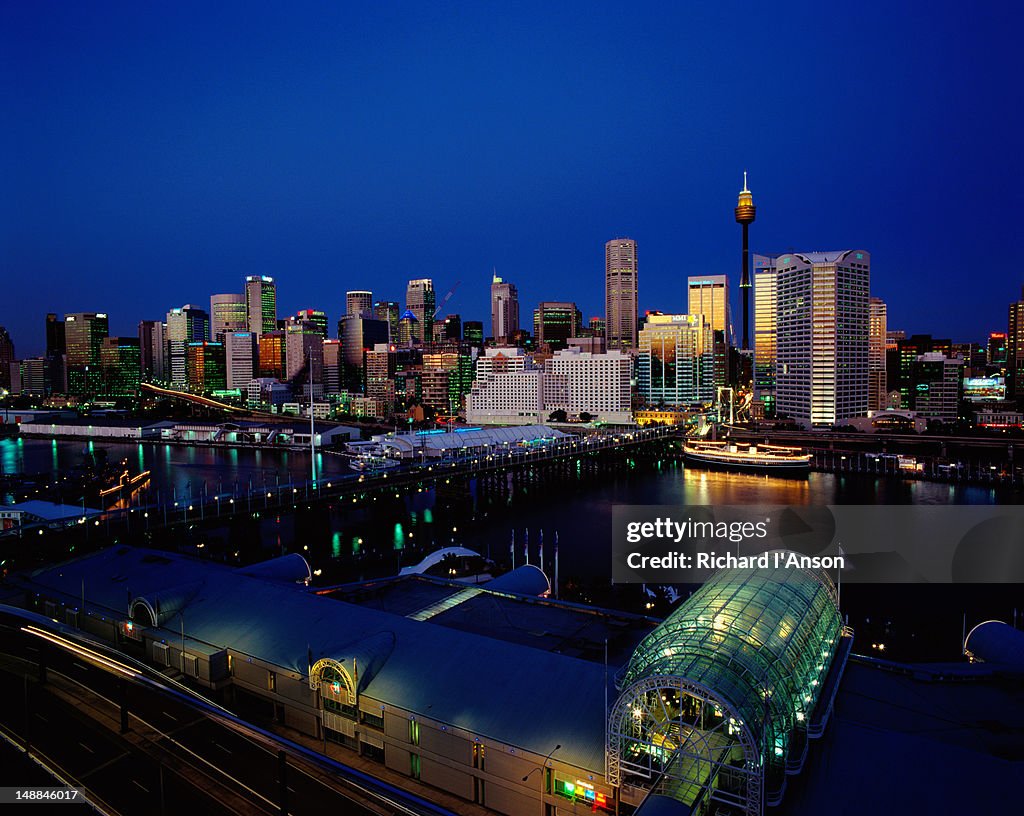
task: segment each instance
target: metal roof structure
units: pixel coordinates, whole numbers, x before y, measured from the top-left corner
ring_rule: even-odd
[[[544,756],[555,741],[563,744],[560,760],[601,775],[604,770],[605,667],[596,662],[456,629],[318,595],[299,584],[248,575],[241,570],[168,553],[121,546],[33,572],[24,589],[59,594],[77,603],[84,584],[89,609],[127,617],[128,609],[152,609],[169,640],[177,640],[184,629],[189,651],[209,652],[224,649],[258,658],[304,677],[309,674],[310,664],[326,659],[351,671],[358,664],[358,693],[387,706],[391,704],[494,741]],[[481,585],[477,600],[491,597]]]
[[[965,640],[963,652],[973,660],[990,663],[1014,672],[1024,672],[1024,633],[1001,621],[991,620],[979,624],[972,628]]]
[[[843,632],[835,590],[827,574],[784,568],[720,571],[641,642],[617,682],[621,694],[609,714],[608,735],[609,778],[614,785],[629,776],[658,781],[656,789],[694,808],[706,797],[756,815],[764,804],[780,802],[786,776],[802,766],[812,719]]]
[[[394,450],[401,456],[406,458],[414,456],[441,457],[447,452],[485,448],[489,449],[507,445],[540,444],[546,441],[562,439],[570,435],[544,425],[528,425],[515,427],[459,428],[450,432],[442,430],[375,436],[372,441]]]

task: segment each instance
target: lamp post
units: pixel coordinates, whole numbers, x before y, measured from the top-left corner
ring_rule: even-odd
[[[534,772],[541,771],[541,786],[540,795],[541,815],[545,816],[546,812],[544,797],[546,790],[545,777],[547,764],[553,754],[562,747],[561,744],[556,744],[544,759],[541,765],[537,768],[532,769],[529,773],[522,777],[522,781],[525,783]]]

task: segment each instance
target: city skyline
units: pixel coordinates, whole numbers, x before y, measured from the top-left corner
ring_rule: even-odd
[[[145,12],[125,5],[110,16],[88,8],[64,8],[58,16],[36,4],[4,10],[5,61],[18,81],[3,110],[13,126],[0,137],[10,192],[0,207],[0,262],[11,280],[1,317],[23,357],[43,352],[38,324],[48,312],[106,311],[118,336],[182,303],[202,304],[246,275],[268,275],[280,281],[282,315],[313,307],[340,317],[346,290],[363,286],[396,301],[409,279],[431,277],[440,293],[465,280],[447,310],[486,320],[491,270],[516,284],[526,307],[549,300],[577,301],[586,318],[601,314],[601,245],[616,234],[634,237],[642,254],[639,310],[685,311],[685,277],[728,274],[734,315],[740,316],[733,204],[746,169],[759,211],[749,240],[755,253],[863,245],[874,257],[873,294],[887,301],[891,326],[979,341],[1005,324],[1005,306],[1021,283],[996,270],[979,287],[959,288],[956,280],[981,255],[1010,257],[1012,236],[997,215],[1019,196],[1019,160],[992,148],[1001,132],[1014,133],[1022,113],[1006,103],[999,77],[1012,76],[1009,11],[962,24],[953,8],[929,7],[928,15],[876,6],[847,13],[782,9],[678,11],[640,9],[629,22],[646,47],[626,53],[603,47],[613,8],[545,10],[542,27],[528,8],[505,13],[453,8],[347,12],[206,11],[196,38],[195,7],[177,6],[154,28]],[[859,55],[819,77],[793,53],[767,49],[752,82],[747,61],[718,43],[763,43],[765,33],[817,40],[841,25]],[[800,134],[769,125],[791,111],[810,115]],[[621,129],[594,127],[617,98]],[[844,107],[862,112],[841,128],[828,124]],[[541,258],[524,264],[525,234]],[[942,204],[917,208],[921,198]]]

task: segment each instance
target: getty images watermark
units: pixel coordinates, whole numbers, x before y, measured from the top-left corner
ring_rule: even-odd
[[[842,581],[885,583],[1024,583],[1024,506],[920,506],[845,505],[827,506],[725,506],[677,507],[657,505],[629,506],[621,505],[613,507],[613,582],[620,583],[701,583],[718,569],[819,569],[842,575]]]

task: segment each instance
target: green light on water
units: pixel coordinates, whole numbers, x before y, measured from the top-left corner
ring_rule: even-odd
[[[336,559],[340,557],[341,549],[341,536],[339,532],[334,532],[332,536],[331,545],[331,549],[332,557]]]
[[[423,519],[424,523],[429,524],[433,522],[432,511],[428,508],[423,511]]]
[[[361,550],[363,541],[360,537],[356,536],[357,537],[353,537],[351,546],[353,555],[357,555]]]
[[[394,530],[394,550],[400,550],[404,549],[405,540],[404,531],[401,523],[395,523]]]

